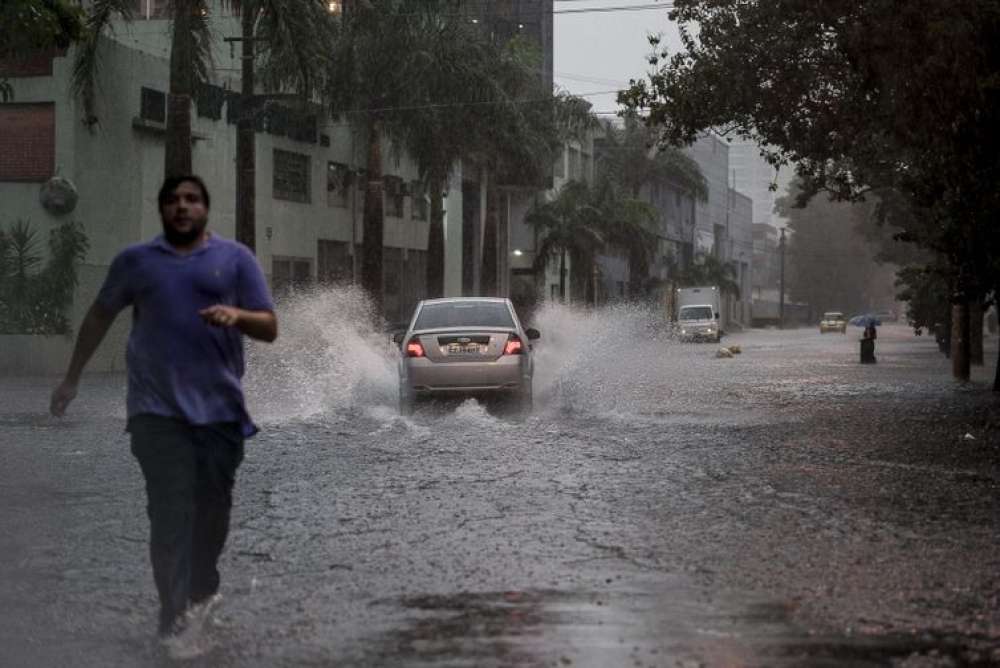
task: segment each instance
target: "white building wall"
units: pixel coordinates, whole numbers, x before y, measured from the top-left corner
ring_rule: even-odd
[[[695,229],[695,252],[720,253],[721,259],[729,259],[724,255],[726,248],[715,249],[715,226],[727,227],[727,220],[730,177],[729,170],[729,155],[728,146],[724,141],[713,134],[703,134],[692,145],[684,149],[685,153],[698,164],[708,184],[708,200],[696,202]]]
[[[88,129],[81,106],[69,93],[74,54],[54,59],[52,77],[12,78],[16,102],[54,102],[56,173],[71,180],[79,191],[79,201],[73,213],[57,218],[39,205],[40,183],[0,182],[0,223],[7,225],[18,219],[30,219],[44,243],[50,230],[69,219],[82,223],[91,248],[79,270],[80,281],[70,317],[74,331],[92,302],[114,255],[127,245],[155,237],[161,229],[156,199],[163,178],[164,140],[162,133],[134,127],[133,120],[140,116],[141,87],[168,90],[168,60],[117,41],[103,40],[96,113],[101,123]],[[272,259],[278,256],[308,258],[312,276],[316,276],[317,242],[321,239],[351,241],[353,218],[356,241],[361,242],[362,197],[344,209],[327,204],[327,161],[351,164],[351,139],[348,127],[333,123],[318,130],[330,136],[329,148],[258,132],[256,136],[256,237],[258,258],[266,274],[271,275]],[[212,196],[209,228],[224,237],[234,238],[236,127],[225,121],[201,117],[192,105],[192,169],[204,178]],[[273,198],[273,148],[309,155],[311,200],[307,205]],[[461,190],[459,177],[447,195],[446,288],[449,294],[461,293]],[[406,197],[403,218],[386,217],[385,245],[399,248],[426,251],[429,222],[411,220],[413,197]],[[55,345],[60,351],[22,369],[18,352],[9,346],[0,358],[0,369],[55,373],[64,370],[73,341],[69,337]],[[121,316],[90,366],[93,371],[122,370],[128,318]],[[403,156],[397,165],[386,145],[384,171],[413,182],[418,176],[412,164]],[[129,35],[150,34],[165,27],[162,21],[134,27]],[[356,154],[364,153],[355,141]]]

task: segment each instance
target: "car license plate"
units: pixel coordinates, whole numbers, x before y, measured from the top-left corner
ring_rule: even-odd
[[[479,354],[485,352],[486,346],[475,343],[461,344],[463,343],[450,343],[447,348],[448,354]]]

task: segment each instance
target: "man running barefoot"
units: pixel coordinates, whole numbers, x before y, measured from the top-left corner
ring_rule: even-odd
[[[127,408],[131,448],[145,477],[150,525],[150,556],[160,603],[159,634],[168,651],[177,658],[198,651],[192,643],[219,597],[220,576],[216,565],[227,538],[235,475],[244,455],[244,440],[258,431],[246,411],[241,382],[244,371],[243,335],[270,343],[277,337],[277,321],[265,278],[253,254],[243,245],[215,236],[206,229],[211,198],[201,178],[189,176],[166,178],[158,197],[164,234],[151,241],[128,247],[114,258],[100,293],[82,323],[66,376],[51,396],[51,413],[60,417],[76,395],[81,373],[121,309],[133,306],[133,322],[127,348],[128,387]]]

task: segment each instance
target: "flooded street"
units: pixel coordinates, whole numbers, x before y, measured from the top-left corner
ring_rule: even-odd
[[[250,407],[263,431],[250,441],[238,479],[232,531],[222,562],[224,602],[210,652],[190,666],[951,666],[1000,664],[1000,441],[995,398],[988,390],[996,358],[996,337],[987,343],[987,361],[967,387],[954,384],[933,340],[899,324],[880,328],[875,365],[858,365],[858,329],[821,336],[816,329],[739,332],[724,339],[744,351],[732,359],[716,359],[716,345],[676,343],[640,312],[549,309],[537,314],[535,413],[522,421],[469,402],[419,408],[411,419],[397,415],[394,356],[384,337],[358,334],[364,311],[348,293],[305,300],[285,314],[278,344],[252,352],[247,385]],[[124,376],[89,376],[66,419],[47,416],[48,378],[0,380],[0,550],[5,556],[0,585],[0,663],[12,666],[165,665],[154,641],[156,599],[148,564],[143,486],[124,429]]]

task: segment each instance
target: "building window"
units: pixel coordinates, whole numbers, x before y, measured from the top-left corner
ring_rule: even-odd
[[[353,277],[353,257],[350,252],[350,242],[319,239],[317,243],[317,279],[319,283],[327,285],[350,282]]]
[[[311,262],[310,258],[282,257],[274,256],[272,260],[272,273],[271,280],[273,293],[277,296],[286,296],[298,290],[307,288],[311,282]]]
[[[404,215],[404,203],[406,192],[405,185],[403,179],[397,176],[385,176],[383,180],[385,185],[385,212],[387,216],[402,218]]]
[[[43,182],[55,174],[55,109],[52,103],[0,104],[0,181],[33,182]]]
[[[0,79],[7,78],[53,76],[53,58],[65,56],[66,50],[58,48],[51,49],[27,50],[19,52],[15,58],[0,59]]]
[[[133,0],[133,8],[134,18],[147,20],[154,19],[164,19],[169,18],[169,8],[170,0]]]
[[[348,166],[340,163],[328,162],[327,177],[327,200],[328,206],[346,208],[349,202],[350,186],[352,182],[351,172]]]
[[[146,87],[141,87],[140,116],[142,119],[159,123],[166,123],[166,94],[162,91]]]
[[[198,85],[198,90],[195,100],[198,115],[204,117],[214,120],[220,120],[222,117],[222,109],[225,102],[226,92],[222,87],[204,83]]]
[[[411,185],[411,218],[414,220],[424,221],[428,220],[429,210],[429,198],[426,191],[419,182],[415,181]]]
[[[310,159],[308,155],[277,149],[273,149],[273,198],[305,203],[311,202],[310,183]]]

